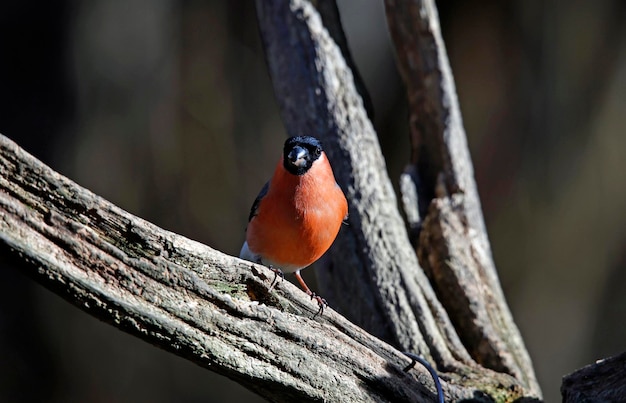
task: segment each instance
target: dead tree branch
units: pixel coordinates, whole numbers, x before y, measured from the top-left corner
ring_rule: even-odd
[[[399,69],[407,88],[409,102],[412,156],[402,180],[403,200],[410,222],[420,262],[428,274],[463,343],[475,361],[486,367],[513,375],[535,394],[541,394],[529,356],[508,307],[500,286],[485,227],[453,78],[440,30],[437,11],[433,0],[415,0],[407,1],[385,0],[388,23],[396,49]]]
[[[21,270],[83,310],[125,331],[214,371],[229,377],[272,401],[430,401],[434,398],[432,383],[428,373],[416,367],[417,379],[401,370],[411,361],[392,347],[366,333],[330,309],[320,318],[311,319],[318,306],[289,282],[281,282],[273,292],[267,293],[273,274],[266,268],[226,255],[179,235],[164,230],[124,211],[53,171],[0,134],[0,254]],[[443,383],[450,400],[471,395],[471,390]]]

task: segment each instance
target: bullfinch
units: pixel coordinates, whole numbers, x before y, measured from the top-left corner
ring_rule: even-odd
[[[239,254],[241,258],[268,266],[277,274],[294,273],[303,290],[318,302],[320,314],[327,304],[325,300],[311,291],[300,275],[300,271],[320,258],[330,247],[337,235],[343,221],[347,218],[348,208],[347,201],[336,181],[331,167],[319,140],[309,136],[289,137],[284,144],[283,153],[270,180],[265,184],[252,206],[246,231],[246,239]]]

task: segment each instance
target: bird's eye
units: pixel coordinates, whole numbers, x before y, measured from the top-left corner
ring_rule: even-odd
[[[314,153],[315,159],[316,159],[320,156],[322,151],[321,146],[320,148],[319,146],[315,148]]]

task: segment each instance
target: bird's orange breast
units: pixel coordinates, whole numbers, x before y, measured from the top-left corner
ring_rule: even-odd
[[[347,200],[336,182],[332,170],[324,154],[322,155],[304,175],[296,176],[287,172],[280,161],[269,185],[268,192],[259,203],[257,212],[248,225],[246,237],[250,250],[261,256],[264,263],[270,264],[287,272],[293,272],[311,264],[321,257],[332,244],[338,233],[342,222],[347,214]]]

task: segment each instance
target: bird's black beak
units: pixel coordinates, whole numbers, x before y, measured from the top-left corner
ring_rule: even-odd
[[[308,153],[307,149],[299,146],[294,146],[292,150],[288,153],[287,158],[290,164],[296,167],[305,167],[307,163],[308,159]]]

